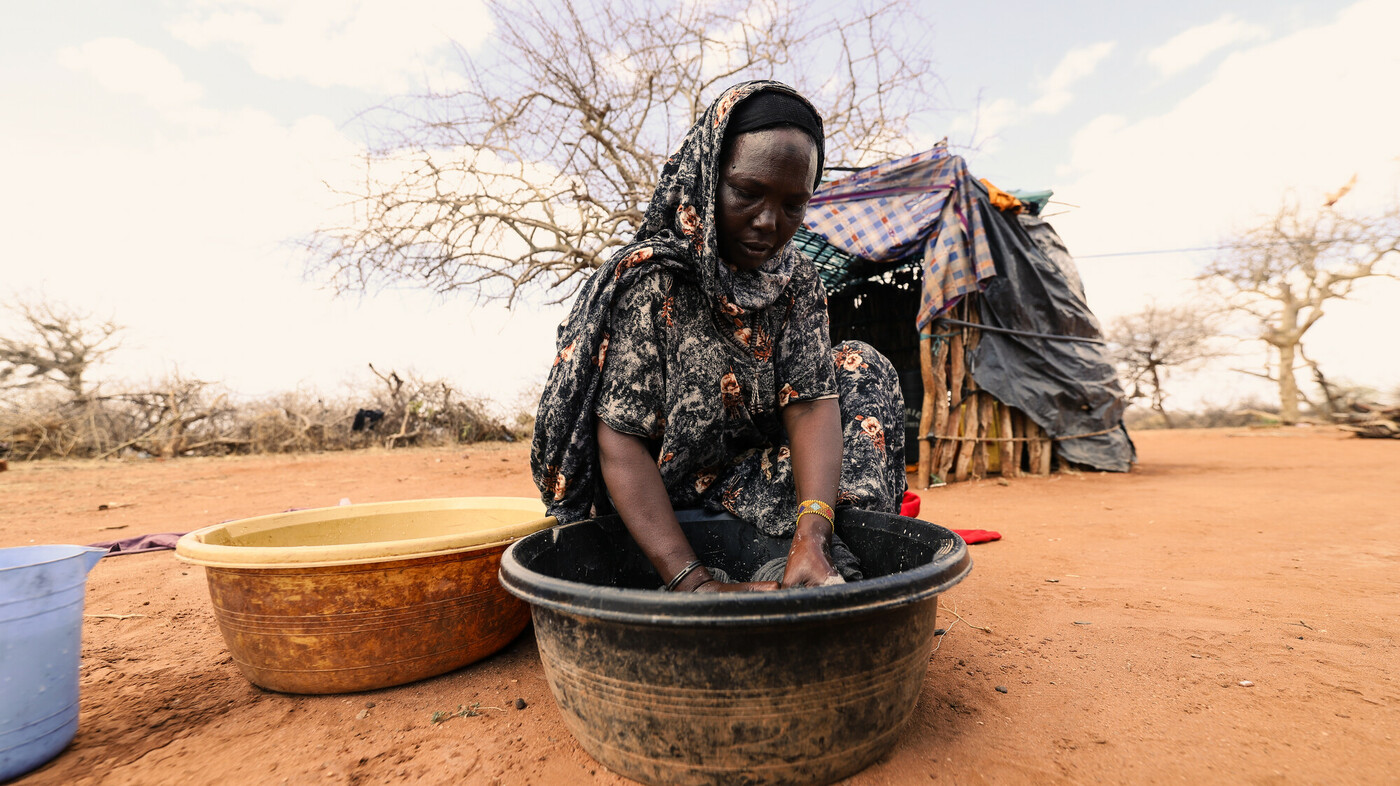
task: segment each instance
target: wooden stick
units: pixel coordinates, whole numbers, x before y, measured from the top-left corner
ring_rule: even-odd
[[[960,442],[956,459],[953,479],[957,482],[966,481],[969,477],[978,443],[976,438],[980,436],[981,428],[979,413],[979,402],[973,400],[965,403],[961,408],[964,414],[963,436],[974,437]]]
[[[1043,443],[1039,436],[1041,431],[1038,425],[1031,419],[1029,415],[1025,415],[1025,434],[1028,439],[1026,444],[1030,474],[1039,474],[1039,467],[1041,463],[1041,455],[1043,448]]]
[[[966,418],[963,436],[973,438],[960,444],[953,478],[959,482],[968,480],[978,452],[980,441],[985,433],[985,425],[981,416],[981,406],[973,394],[978,390],[978,386],[971,374],[965,371],[963,375],[962,395],[965,402],[964,409]],[[972,328],[962,328],[965,335],[962,367],[967,370],[966,356],[970,354],[980,338],[980,331]],[[971,306],[972,296],[967,296],[961,305],[964,319],[970,322],[974,321],[975,310]]]
[[[951,456],[956,444],[940,437],[935,443],[933,470],[940,481],[947,482]],[[935,413],[935,426],[937,435],[946,435],[951,433],[950,429],[955,427],[946,392],[942,400],[935,403],[938,408]],[[944,392],[948,389],[950,369],[948,359],[952,353],[940,351],[941,362],[935,366],[935,381]],[[951,346],[951,340],[943,342],[945,350]],[[941,422],[942,426],[937,425]]]
[[[935,416],[935,387],[934,362],[932,349],[933,337],[920,337],[920,364],[923,392],[923,397],[919,424],[918,461],[915,483],[915,488],[924,489],[929,488],[933,457],[933,445],[928,436],[932,432]]]
[[[1019,462],[1013,459],[1014,451],[1014,444],[1012,409],[1003,403],[998,406],[999,422],[999,435],[1001,439],[998,446],[999,460],[999,470],[1003,478],[1011,478],[1019,476]]]
[[[976,350],[980,343],[981,331],[977,328],[967,328],[969,334],[966,344],[966,350],[969,355]],[[976,309],[969,308],[966,321],[973,323],[980,323]]]
[[[1021,473],[1021,462],[1024,450],[1023,445],[1025,425],[1025,415],[1018,410],[1007,407],[1010,415],[1012,432],[1010,445],[1011,457],[1011,467],[1014,474],[1010,477],[1019,477]],[[1003,476],[1007,467],[1003,466]]]
[[[953,397],[961,399],[966,376],[963,331],[959,328],[949,342],[949,364],[948,389]],[[961,451],[962,442],[945,446],[945,456],[941,462],[940,475],[946,481],[952,481],[949,472],[956,463],[956,457]],[[967,408],[961,405],[956,412],[956,420],[952,421],[965,426]],[[947,433],[959,433],[951,428],[951,423]]]
[[[1044,429],[1038,429],[1042,436],[1040,461],[1037,470],[1037,474],[1042,475],[1049,475],[1051,470],[1053,451],[1053,443],[1048,434]]]
[[[934,408],[930,434],[945,434],[948,422],[949,408],[948,382],[945,369],[949,352],[949,341],[942,340],[938,342],[938,349],[932,360],[931,377]],[[941,456],[938,450],[931,450],[931,469],[938,467],[941,462]],[[931,448],[936,444],[933,440],[929,440]],[[944,480],[940,470],[936,471],[940,471],[939,480]]]
[[[964,395],[963,390],[966,378],[965,367],[965,349],[962,331],[960,330],[949,340],[949,362],[948,389],[954,399],[961,399]]]
[[[938,476],[945,482],[951,482],[950,472],[960,445],[960,441],[945,439],[939,441],[938,460],[936,464]],[[948,434],[955,434],[960,426],[962,418],[962,409],[950,411],[943,433]]]
[[[991,444],[989,437],[996,418],[996,400],[989,395],[984,394],[980,398],[978,410],[978,440],[975,444],[972,469],[972,477],[979,479],[986,477],[989,469]]]

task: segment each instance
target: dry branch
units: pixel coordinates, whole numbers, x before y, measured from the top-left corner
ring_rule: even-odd
[[[1400,256],[1400,203],[1372,215],[1346,215],[1330,205],[1318,210],[1304,209],[1296,199],[1286,199],[1273,216],[1223,245],[1231,250],[1206,268],[1201,277],[1223,297],[1226,309],[1249,315],[1260,326],[1259,338],[1277,354],[1271,361],[1279,389],[1280,418],[1285,424],[1298,422],[1301,394],[1294,373],[1304,335],[1323,317],[1327,304],[1348,298],[1359,281],[1376,277],[1396,278]]]
[[[529,0],[519,3],[491,2],[495,46],[483,53],[462,53],[462,88],[407,97],[370,112],[384,139],[366,159],[363,183],[338,188],[347,209],[344,223],[325,227],[307,241],[313,272],[341,291],[358,291],[397,282],[512,302],[525,289],[545,289],[555,301],[570,298],[586,272],[601,265],[638,227],[662,162],[685,131],[724,87],[749,78],[780,78],[809,95],[825,116],[829,165],[863,165],[912,151],[908,129],[915,114],[933,108],[936,80],[919,7],[909,0],[854,3],[823,12],[791,0],[720,0],[714,3],[662,5],[642,0],[565,0],[556,4]]]

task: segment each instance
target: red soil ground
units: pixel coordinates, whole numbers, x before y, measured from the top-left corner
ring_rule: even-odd
[[[996,478],[923,492],[923,517],[949,527],[999,529],[1003,541],[971,547],[976,564],[969,578],[942,598],[940,624],[948,629],[932,657],[916,712],[893,751],[847,784],[1066,782],[1396,783],[1400,775],[1400,441],[1355,439],[1327,429],[1137,432],[1141,464],[1131,474],[1073,474],[999,482]],[[494,658],[421,683],[350,696],[295,697],[251,687],[231,664],[213,618],[202,571],[161,553],[106,558],[89,576],[86,607],[90,615],[83,626],[81,725],[74,743],[54,761],[19,781],[27,785],[66,783],[626,783],[594,762],[568,734],[546,685],[530,630]],[[454,449],[170,461],[19,463],[0,475],[0,547],[52,542],[85,543],[153,532],[186,531],[223,520],[301,507],[441,496],[534,494],[524,445],[485,445]],[[432,713],[480,701],[483,714],[433,724]]]

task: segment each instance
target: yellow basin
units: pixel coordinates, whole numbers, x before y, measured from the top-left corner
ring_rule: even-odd
[[[502,551],[513,541],[555,524],[537,498],[451,498],[354,505],[289,512],[223,523],[189,533],[177,542],[177,557],[205,568],[216,618],[236,665],[251,682],[269,689],[295,693],[336,693],[375,689],[442,674],[492,654],[517,637],[529,620],[529,606],[505,592],[497,580]]]

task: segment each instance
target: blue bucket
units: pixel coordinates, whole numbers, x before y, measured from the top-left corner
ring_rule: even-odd
[[[63,544],[0,549],[0,782],[32,770],[57,755],[75,737],[79,708],[79,675],[82,617],[87,574],[107,551]]]

